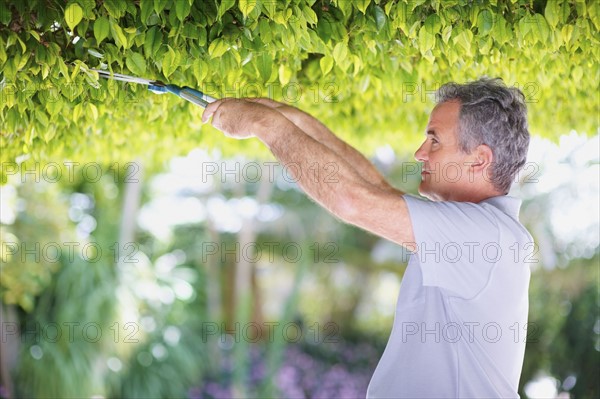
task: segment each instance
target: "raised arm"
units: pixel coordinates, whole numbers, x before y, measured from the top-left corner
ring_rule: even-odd
[[[390,185],[384,177],[366,157],[349,144],[339,138],[326,126],[318,120],[309,114],[295,107],[265,98],[249,99],[274,109],[282,114],[308,135],[318,142],[324,145],[339,155],[348,162],[362,178],[374,185],[384,190],[389,190],[399,195],[403,194]]]
[[[329,211],[344,221],[350,223],[402,245],[414,241],[412,228],[406,203],[399,192],[382,186],[378,180],[374,185],[357,172],[356,167],[331,148],[317,140],[275,109],[255,101],[225,99],[214,103],[208,106],[203,116],[205,122],[212,116],[212,124],[227,135],[236,138],[257,137],[268,146],[277,159],[290,166],[289,170],[294,174],[301,188],[312,198]],[[335,176],[330,175],[332,166],[335,170]],[[315,164],[319,173],[315,174]]]

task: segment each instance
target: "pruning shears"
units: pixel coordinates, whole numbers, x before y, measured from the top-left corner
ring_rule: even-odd
[[[166,84],[157,80],[151,80],[127,75],[114,73],[103,70],[91,69],[99,74],[100,77],[133,83],[147,85],[149,90],[157,94],[172,93],[192,103],[200,106],[204,108],[210,103],[216,101],[216,99],[198,90],[186,86],[182,87],[171,84]]]

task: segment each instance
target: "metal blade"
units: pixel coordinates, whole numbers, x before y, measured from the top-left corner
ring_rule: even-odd
[[[112,73],[108,71],[93,69],[90,70],[97,72],[100,77],[139,84],[152,85],[160,86],[165,85],[159,81],[146,79],[127,75],[122,74]]]

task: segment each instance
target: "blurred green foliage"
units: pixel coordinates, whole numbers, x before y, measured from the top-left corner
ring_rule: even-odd
[[[58,241],[59,237],[84,243],[95,242],[105,255],[90,263],[78,255],[73,262],[64,253],[38,287],[18,286],[37,267],[47,267],[29,254],[24,264],[18,256],[1,263],[3,305],[18,306],[19,356],[13,373],[16,392],[22,397],[68,397],[102,395],[106,397],[217,397],[231,394],[239,397],[292,395],[300,387],[315,395],[327,386],[331,395],[357,395],[366,385],[389,334],[398,286],[403,273],[405,254],[397,247],[351,226],[340,224],[277,173],[273,191],[265,204],[280,215],[269,221],[251,220],[256,244],[263,249],[267,243],[297,243],[307,256],[293,263],[276,251],[272,261],[265,254],[253,267],[251,296],[235,299],[235,278],[240,263],[239,233],[223,231],[211,224],[236,208],[222,209],[204,221],[175,224],[171,234],[160,239],[152,228],[136,226],[135,249],[116,260],[112,248],[117,237],[126,187],[125,173],[115,176],[105,172],[106,177],[92,184],[82,179],[45,186],[34,181],[22,183],[12,176],[19,205],[14,222],[2,225],[4,237],[16,237],[28,243]],[[541,259],[533,268],[530,292],[530,322],[520,392],[526,398],[524,386],[541,372],[550,375],[566,385],[557,388],[578,397],[594,396],[600,391],[594,374],[598,371],[597,290],[598,247],[593,258],[562,258],[552,269]],[[259,196],[261,183],[217,176],[210,186],[198,189],[198,180],[203,178],[198,170],[182,175],[173,170],[147,179],[142,188],[142,211],[173,189],[181,204],[192,197],[209,210],[210,203],[239,204]],[[304,326],[304,337],[299,344],[276,334],[255,344],[240,337],[233,324],[242,321],[292,323]],[[407,164],[398,159],[392,164],[377,163],[404,191],[415,192],[416,176],[402,177]],[[532,216],[533,205],[548,209],[551,196],[528,194],[522,212],[532,231],[549,222]],[[44,207],[53,219],[38,218],[31,208],[39,201],[38,190],[45,192]],[[205,243],[217,242],[231,252],[207,258]],[[315,255],[313,244],[336,243],[333,251]],[[11,295],[24,291],[33,301],[28,309]],[[95,218],[96,226],[86,235],[80,224],[88,219],[85,215]],[[340,378],[352,379],[353,390],[344,391],[336,385]],[[316,385],[311,384],[313,370],[321,370],[324,379]],[[215,334],[207,334],[207,323],[218,326]],[[33,216],[38,222],[35,232],[28,226]],[[62,336],[56,340],[54,324],[62,328]],[[250,313],[240,317],[239,309],[248,309]],[[97,328],[102,330],[101,338],[95,341]],[[53,218],[64,221],[54,226]]]
[[[600,371],[600,362],[598,358],[600,335],[598,328],[599,319],[598,308],[598,266],[600,258],[598,253],[591,259],[576,259],[561,267],[549,270],[539,269],[532,273],[530,289],[530,305],[525,360],[520,384],[521,388],[534,377],[542,373],[552,376],[559,381],[558,392],[564,391],[576,398],[588,398],[597,397],[600,392],[600,385],[597,376]],[[569,383],[568,377],[575,380]]]

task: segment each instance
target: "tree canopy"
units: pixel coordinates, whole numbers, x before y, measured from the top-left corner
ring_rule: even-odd
[[[200,122],[202,109],[174,96],[153,94],[142,85],[100,80],[92,67],[198,88],[214,96],[267,96],[300,106],[319,117],[335,131],[367,151],[386,142],[399,150],[418,141],[432,103],[432,91],[448,80],[461,82],[483,76],[499,77],[524,91],[529,108],[531,133],[554,138],[573,129],[591,134],[597,133],[600,44],[600,2],[593,0],[562,1],[506,0],[317,1],[313,0],[203,0],[8,0],[0,3],[0,107],[2,162],[81,160],[167,159],[199,145],[215,147],[226,153],[240,151],[252,154],[261,149],[255,141],[234,142],[210,133]]]

